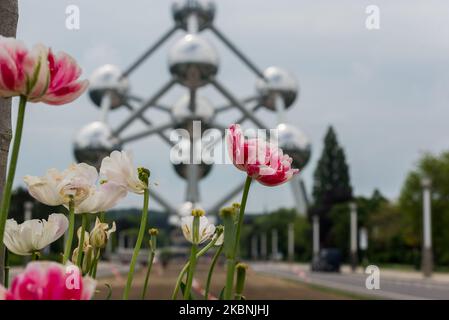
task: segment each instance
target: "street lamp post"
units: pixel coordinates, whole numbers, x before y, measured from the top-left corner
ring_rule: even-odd
[[[266,260],[267,258],[267,236],[266,232],[262,232],[260,241],[261,243],[261,258],[262,260]]]
[[[277,229],[272,229],[271,241],[272,251],[272,260],[277,261],[278,259],[278,233]]]
[[[319,222],[319,216],[315,214],[312,219],[313,227],[313,258],[316,259],[317,259],[319,255],[320,245],[320,232],[319,227],[320,229]]]
[[[294,225],[293,223],[289,223],[288,226],[288,260],[291,262],[295,261],[294,260],[294,253],[295,255],[294,248]]]
[[[358,261],[357,252],[357,207],[355,203],[354,202],[350,204],[350,247],[351,255],[350,253],[351,264],[351,268],[353,272],[356,270],[357,265]]]
[[[429,277],[432,275],[433,263],[432,240],[431,212],[431,180],[426,177],[421,180],[421,185],[423,189],[423,236],[422,259],[422,269],[424,277]]]

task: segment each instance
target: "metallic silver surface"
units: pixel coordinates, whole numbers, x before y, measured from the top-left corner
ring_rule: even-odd
[[[310,158],[311,154],[311,145],[309,140],[305,134],[299,129],[289,124],[279,124],[277,127],[279,147],[283,149],[284,153],[288,154],[293,160],[293,164],[295,168],[302,169],[306,166]]]
[[[111,130],[104,122],[96,121],[85,126],[77,133],[74,143],[74,153],[75,157],[78,162],[84,162],[97,168],[100,167],[102,159],[110,154],[113,150],[120,150],[121,146],[116,138],[112,137]]]
[[[182,139],[180,142],[176,143],[173,149],[172,154],[174,158],[174,162],[173,165],[176,172],[180,177],[187,180],[189,176],[188,172],[193,166],[194,159],[198,159],[198,162],[200,162],[200,155],[198,154],[195,156],[191,156],[191,152],[190,148],[191,144],[191,141],[187,139]],[[202,162],[198,164],[197,180],[199,180],[207,176],[210,172],[213,165]],[[196,150],[200,150],[200,140],[195,142],[197,145]],[[203,148],[207,148],[207,146],[203,145]]]
[[[256,88],[262,99],[263,106],[271,110],[276,111],[276,95],[279,94],[282,98],[284,100],[285,108],[291,107],[298,95],[299,91],[299,87],[296,78],[285,70],[278,67],[268,67],[263,73],[265,79],[258,79],[256,83]]]
[[[201,37],[195,34],[187,34],[176,43],[174,45],[169,51],[168,60],[169,68],[172,75],[182,84],[189,88],[197,88],[206,85],[210,77],[215,75],[218,71],[219,59],[218,55],[214,47]]]
[[[207,98],[200,96],[196,96],[195,103],[193,110],[190,106],[190,95],[185,95],[178,100],[173,106],[171,110],[172,117],[175,123],[175,128],[183,128],[189,130],[192,125],[192,121],[201,121],[202,130],[207,128],[211,120],[214,115],[214,108],[211,102]]]
[[[187,30],[188,24],[188,20],[189,16],[193,14],[197,16],[199,30],[202,30],[212,23],[214,18],[215,14],[216,7],[214,2],[209,0],[180,0],[178,1],[174,1],[172,5],[172,14],[176,24],[185,30]]]
[[[116,66],[109,64],[107,64],[100,67],[93,72],[89,80],[90,83],[89,88],[89,95],[91,99],[96,106],[100,107],[102,102],[103,96],[107,93],[109,93],[111,98],[111,103],[110,108],[113,109],[120,107],[122,104],[123,98],[129,89],[129,83],[127,78],[122,76],[121,70]]]

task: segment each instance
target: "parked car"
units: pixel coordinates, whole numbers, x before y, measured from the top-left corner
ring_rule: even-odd
[[[341,250],[334,248],[324,248],[319,253],[318,257],[314,258],[312,262],[311,269],[312,271],[331,272],[340,272],[341,261],[342,259]]]

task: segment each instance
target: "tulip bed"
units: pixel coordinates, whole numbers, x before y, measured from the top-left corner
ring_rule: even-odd
[[[0,286],[0,298],[11,300],[61,300],[65,299],[88,300],[92,298],[97,284],[96,277],[98,262],[111,234],[115,231],[115,223],[109,225],[104,222],[104,215],[130,192],[141,195],[143,204],[139,231],[131,260],[122,298],[128,299],[132,290],[136,264],[148,223],[152,218],[148,216],[149,192],[151,186],[150,169],[143,167],[135,167],[131,152],[114,151],[102,161],[100,170],[85,163],[73,164],[63,171],[49,169],[44,176],[25,176],[24,180],[30,195],[42,203],[52,206],[65,206],[68,213],[54,213],[45,220],[30,220],[20,224],[8,218],[12,189],[19,152],[27,102],[41,102],[52,105],[61,105],[74,101],[84,92],[88,85],[87,80],[80,81],[81,70],[74,59],[65,53],[54,54],[50,49],[42,45],[37,45],[30,50],[17,39],[0,37],[0,97],[20,97],[19,107],[7,176],[0,209],[0,254],[7,250],[16,254],[32,256],[32,260],[20,274],[9,283],[8,262],[5,258],[4,272],[0,276],[4,285]],[[252,181],[271,187],[287,182],[298,170],[291,167],[292,159],[276,146],[262,139],[246,139],[238,124],[232,124],[227,131],[227,143],[230,157],[236,167],[247,176],[241,202],[220,209],[223,225],[215,226],[208,219],[203,210],[194,209],[190,216],[183,218],[181,227],[185,238],[191,245],[190,257],[180,271],[171,297],[176,300],[180,292],[184,299],[192,299],[192,285],[199,259],[212,248],[216,249],[207,273],[204,298],[208,299],[211,282],[218,259],[222,254],[226,259],[226,275],[219,298],[227,300],[245,300],[244,293],[247,266],[239,261],[239,244],[245,210]],[[67,235],[61,262],[39,261],[41,250],[62,236]],[[150,232],[150,253],[141,298],[146,298],[156,246],[158,231],[152,228]],[[96,215],[95,225],[90,231],[87,225],[88,215]],[[76,231],[77,245],[72,251],[75,234],[75,219],[81,220],[81,227]]]

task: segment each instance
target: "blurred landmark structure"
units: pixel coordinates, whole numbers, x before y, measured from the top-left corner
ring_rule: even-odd
[[[193,129],[194,121],[201,121],[201,129],[216,129],[224,133],[227,125],[220,125],[218,119],[220,115],[231,109],[238,110],[241,116],[233,122],[238,123],[249,121],[258,129],[268,129],[255,113],[258,109],[265,108],[277,114],[278,124],[278,140],[281,147],[293,158],[295,167],[302,169],[306,166],[311,154],[311,146],[308,139],[300,129],[286,122],[284,116],[288,108],[292,107],[299,94],[298,82],[289,72],[274,66],[261,70],[221,32],[214,23],[216,8],[212,1],[187,0],[173,2],[172,7],[174,25],[170,28],[158,39],[133,63],[125,70],[109,64],[100,67],[91,75],[89,95],[95,106],[101,108],[102,116],[100,120],[88,124],[78,132],[74,145],[74,153],[77,161],[99,166],[102,159],[112,151],[121,149],[125,144],[157,134],[162,141],[176,148],[188,148],[190,156],[172,165],[180,178],[186,180],[186,189],[185,202],[177,206],[160,194],[152,189],[149,195],[170,213],[170,221],[177,225],[181,216],[189,214],[192,208],[200,206],[200,181],[211,172],[212,165],[201,162],[200,150],[196,147],[205,139],[202,134],[196,135]],[[168,69],[172,77],[145,100],[131,93],[129,76],[168,39],[177,32],[185,33],[173,46],[168,53]],[[206,30],[210,31],[254,73],[256,92],[248,97],[239,98],[218,79],[219,66],[219,54],[215,49],[201,34]],[[298,176],[290,182],[298,212],[305,213],[307,209],[307,200],[304,185]],[[206,86],[213,86],[229,103],[224,107],[215,107],[211,101],[199,93]],[[162,97],[175,86],[182,86],[186,92],[172,107],[163,106],[159,102]],[[128,109],[131,114],[116,128],[111,128],[106,121],[109,114],[120,108]],[[210,208],[204,208],[213,213],[218,212],[219,208],[239,193],[243,188],[243,180]],[[170,121],[163,123],[154,123],[153,118],[147,117],[146,112],[152,109],[162,110],[170,115]],[[170,130],[179,128],[185,129],[191,134],[179,144],[174,144],[169,137]],[[147,127],[141,132],[127,136],[123,134],[126,128],[134,125],[138,120]]]

